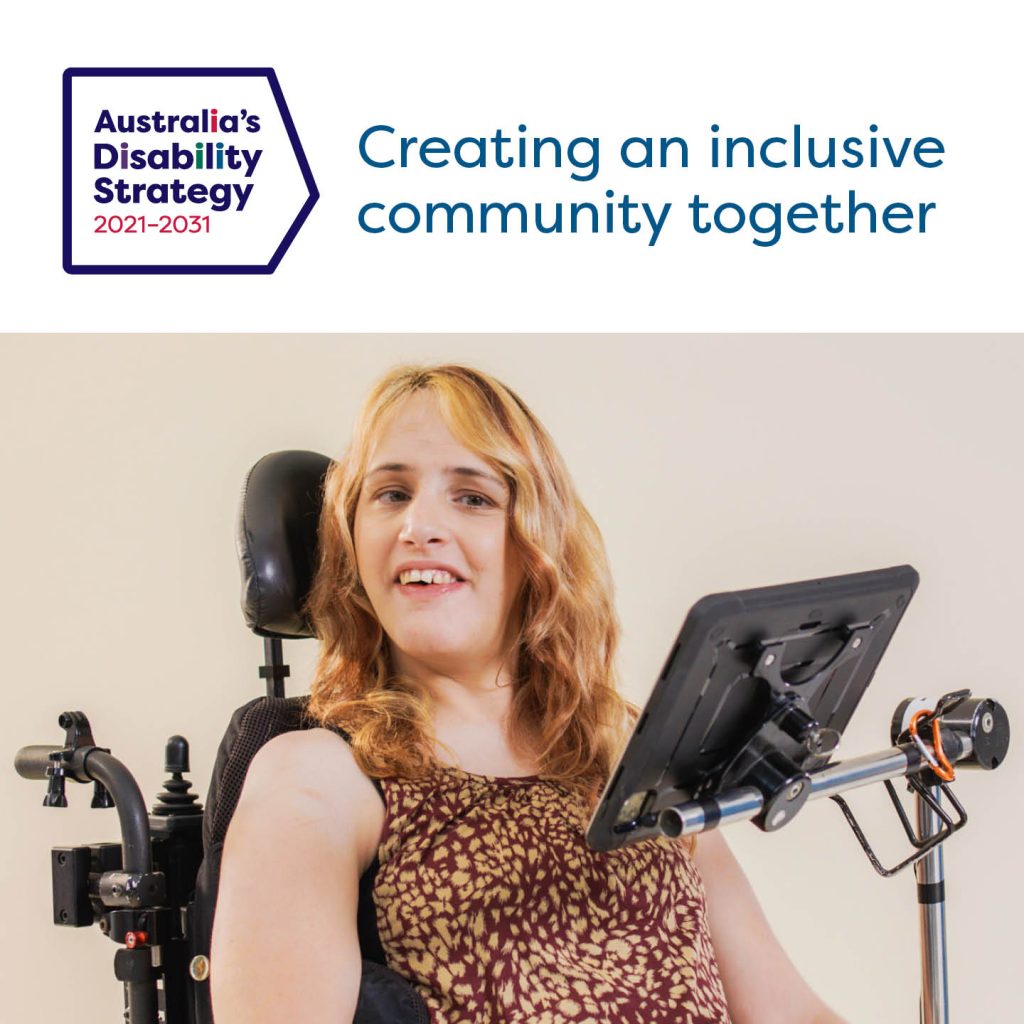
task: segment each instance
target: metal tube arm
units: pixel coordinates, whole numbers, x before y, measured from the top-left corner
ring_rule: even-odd
[[[146,874],[152,871],[151,835],[147,808],[139,786],[128,768],[108,752],[100,748],[93,748],[84,755],[82,770],[90,779],[102,783],[113,797],[118,814],[122,837],[123,859],[123,871]]]
[[[929,766],[914,743],[906,743],[876,753],[865,755],[831,765],[810,773],[811,789],[808,800],[830,797],[875,783],[915,774]],[[684,802],[661,810],[658,824],[667,836],[674,838],[706,831],[734,822],[753,820],[762,812],[765,803],[763,795],[754,787],[742,787],[712,797]],[[955,755],[957,760],[967,758],[971,752],[970,736],[957,733],[955,739],[946,746],[947,755]],[[959,752],[953,745],[959,743]]]

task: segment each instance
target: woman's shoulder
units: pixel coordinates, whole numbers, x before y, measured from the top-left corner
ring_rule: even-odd
[[[359,771],[351,749],[342,735],[325,727],[314,727],[284,732],[267,741],[254,756],[250,768],[250,772],[282,771],[302,774],[317,763],[327,760],[335,770]]]
[[[322,797],[327,800],[347,798],[352,793],[375,792],[372,784],[359,767],[350,746],[340,734],[326,728],[316,727],[283,733],[266,742],[253,757],[246,778],[247,785],[274,790],[285,787],[294,792]]]
[[[314,823],[322,829],[324,842],[350,842],[355,838],[360,848],[360,860],[369,863],[375,852],[383,818],[383,805],[374,784],[360,769],[350,747],[340,735],[326,728],[312,728],[281,734],[268,741],[254,756],[248,771],[236,814],[260,813],[268,827],[292,827],[300,822]]]

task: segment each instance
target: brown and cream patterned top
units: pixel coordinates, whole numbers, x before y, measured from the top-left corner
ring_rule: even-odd
[[[583,838],[589,816],[566,787],[536,777],[502,778],[474,775],[452,767],[437,767],[422,779],[382,779],[387,817],[374,890],[378,929],[389,967],[413,982],[429,1007],[433,1024],[729,1024],[728,1012],[707,926],[702,882],[683,844],[664,839],[639,842],[610,853],[593,852]]]

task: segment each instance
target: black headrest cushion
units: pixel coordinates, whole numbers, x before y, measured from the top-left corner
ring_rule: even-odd
[[[259,636],[290,638],[314,636],[303,612],[317,563],[317,537],[324,478],[331,464],[327,456],[307,451],[284,451],[270,454],[259,460],[248,473],[242,490],[236,539],[242,582],[241,604],[246,623]]]

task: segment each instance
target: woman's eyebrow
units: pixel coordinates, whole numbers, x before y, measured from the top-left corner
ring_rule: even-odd
[[[507,486],[504,480],[492,474],[478,468],[466,466],[450,466],[443,469],[446,474],[486,480],[501,488],[505,488]],[[380,473],[405,473],[414,471],[414,467],[405,463],[392,462],[378,465],[368,471],[366,475],[367,478]]]
[[[413,468],[407,464],[401,463],[386,463],[377,466],[366,473],[367,477],[384,472],[408,472]]]
[[[505,488],[507,486],[505,481],[485,471],[472,467],[463,467],[455,466],[453,467],[445,467],[444,472],[449,474],[454,475],[486,480],[501,488]]]

